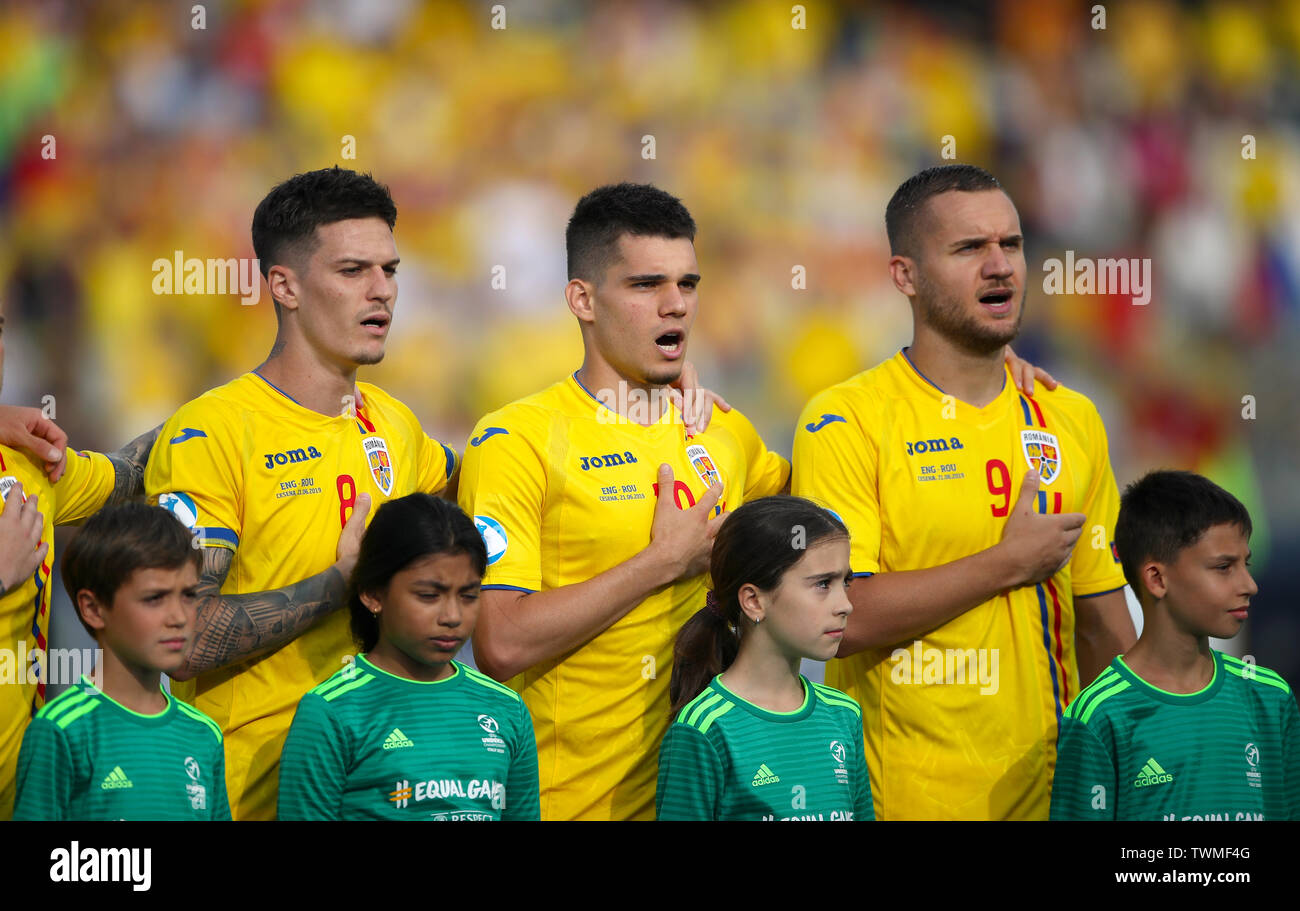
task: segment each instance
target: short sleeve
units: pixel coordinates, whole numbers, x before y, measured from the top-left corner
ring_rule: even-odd
[[[745,502],[755,499],[776,494],[782,490],[790,476],[790,463],[778,453],[768,449],[750,420],[740,413],[733,410],[726,418],[727,425],[741,445],[746,465],[746,484],[742,495]]]
[[[70,746],[65,732],[52,722],[37,717],[29,724],[23,738],[19,755],[13,820],[63,820],[69,818],[69,806],[73,795],[74,767]]]
[[[877,484],[877,445],[857,418],[831,390],[815,397],[804,409],[794,435],[792,493],[812,500],[834,512],[850,532],[850,565],[856,575],[878,573],[881,536],[880,508]]]
[[[435,494],[442,490],[455,472],[459,461],[456,452],[450,447],[425,435],[420,431],[421,436],[419,462],[419,480],[418,489],[422,492]]]
[[[540,821],[539,774],[535,734],[530,715],[521,698],[517,703],[516,740],[506,783],[506,800],[502,820]]]
[[[516,409],[487,416],[476,426],[465,452],[458,494],[460,507],[473,519],[487,545],[488,565],[483,584],[485,590],[504,588],[533,592],[541,588],[541,526],[547,479],[544,459],[550,422],[541,423]]]
[[[338,820],[342,818],[342,804],[345,791],[349,749],[347,734],[321,697],[309,691],[300,701],[281,754],[277,811],[277,818],[283,820]]]
[[[1067,715],[1062,717],[1057,749],[1057,760],[1051,790],[1050,820],[1116,820],[1117,778],[1114,758],[1109,750],[1089,727]]]
[[[68,447],[66,451],[67,466],[64,474],[53,487],[54,501],[53,523],[57,525],[78,522],[90,516],[102,507],[114,489],[116,473],[111,461],[102,453],[78,451]]]
[[[715,749],[704,734],[687,724],[673,723],[661,744],[656,795],[656,818],[661,821],[716,821],[720,814],[723,783],[722,766]]]
[[[148,501],[166,508],[199,536],[204,547],[219,546],[237,550],[242,530],[243,455],[241,450],[242,426],[229,416],[224,408],[206,396],[187,403],[163,425],[149,458],[145,474],[145,485]]]
[[[1073,595],[1079,597],[1101,594],[1123,588],[1125,580],[1114,543],[1114,534],[1119,508],[1119,493],[1110,462],[1105,428],[1094,406],[1088,402],[1088,421],[1087,444],[1092,477],[1080,510],[1086,515],[1084,532],[1075,548],[1070,563]]]

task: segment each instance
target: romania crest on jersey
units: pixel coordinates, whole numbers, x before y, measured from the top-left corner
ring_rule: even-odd
[[[1060,475],[1062,455],[1058,440],[1054,434],[1038,429],[1021,430],[1022,446],[1025,457],[1030,469],[1038,471],[1042,484],[1048,485]]]
[[[374,481],[384,495],[389,496],[393,489],[393,468],[390,455],[384,439],[379,436],[370,436],[363,439],[363,446]]]
[[[717,484],[723,484],[720,473],[704,446],[699,444],[692,444],[687,447],[687,456],[692,466],[707,488]]]

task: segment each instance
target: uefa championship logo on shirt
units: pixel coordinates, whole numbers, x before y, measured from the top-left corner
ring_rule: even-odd
[[[186,783],[186,791],[190,801],[192,810],[206,810],[206,787],[200,783],[201,773],[199,765],[192,756],[186,758],[184,762],[184,768],[191,781]]]
[[[848,775],[848,771],[845,765],[847,754],[847,750],[844,744],[837,740],[831,740],[829,748],[830,754],[832,758],[837,764],[834,773],[838,782],[845,784],[849,784]]]
[[[477,720],[478,724],[489,736],[482,738],[482,743],[489,752],[500,753],[505,753],[505,742],[498,734],[499,724],[491,715],[479,714]]]

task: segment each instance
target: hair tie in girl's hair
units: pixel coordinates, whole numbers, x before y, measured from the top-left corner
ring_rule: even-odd
[[[705,608],[713,614],[716,618],[725,620],[725,617],[721,609],[715,594],[714,590],[709,590],[706,595],[706,599]]]

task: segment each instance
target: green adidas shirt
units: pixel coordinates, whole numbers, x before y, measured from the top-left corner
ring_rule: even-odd
[[[143,715],[126,708],[102,692],[85,677],[39,710],[27,728],[20,748],[14,820],[128,820],[199,821],[232,819],[226,792],[222,732],[212,720],[198,710],[166,694],[167,707],[156,715]]]
[[[1050,815],[1053,820],[1107,819],[1134,820],[1300,820],[1300,713],[1289,685],[1275,672],[1215,651],[1213,680],[1201,691],[1185,695],[1169,693],[1146,683],[1117,656],[1097,680],[1079,694],[1062,717]]]
[[[868,773],[863,748],[861,710],[857,703],[842,692],[801,678],[806,695],[802,708],[790,713],[769,712],[731,693],[718,677],[697,697],[680,711],[665,737],[660,750],[656,808],[658,820],[870,820],[874,818]]]
[[[538,820],[540,816],[537,752],[530,716],[517,692],[454,660],[452,675],[440,681],[422,682],[391,675],[358,655],[355,661],[306,694],[300,701],[281,755],[277,817],[289,820],[389,819],[398,820]]]

